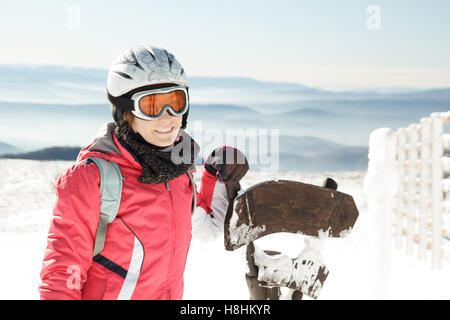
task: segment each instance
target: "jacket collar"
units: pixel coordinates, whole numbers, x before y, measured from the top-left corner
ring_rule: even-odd
[[[142,167],[138,160],[131,150],[122,144],[117,137],[115,132],[116,124],[115,122],[110,122],[105,124],[99,131],[91,144],[81,150],[77,158],[77,163],[88,157],[99,157],[107,160],[112,161],[124,166],[127,166],[142,170]],[[191,137],[182,129],[180,129],[178,136],[191,139]],[[165,151],[169,151],[175,146],[173,145],[161,150]],[[195,166],[193,164],[193,170],[195,170]]]
[[[79,162],[88,157],[97,157],[112,161],[124,166],[134,167],[142,170],[142,167],[132,153],[123,146],[116,137],[115,132],[116,124],[113,122],[109,122],[104,125],[97,134],[92,143],[80,151],[76,161]]]

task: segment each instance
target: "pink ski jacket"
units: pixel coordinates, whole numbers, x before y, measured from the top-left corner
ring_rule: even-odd
[[[224,184],[202,168],[202,175],[200,192],[196,191],[196,208],[192,216],[193,192],[188,173],[171,180],[167,183],[153,184],[141,184],[138,179],[142,172],[142,167],[134,157],[118,140],[114,132],[115,123],[111,122],[104,126],[92,143],[80,151],[76,163],[58,176],[54,183],[57,198],[53,210],[53,217],[49,230],[47,247],[40,276],[42,281],[39,287],[41,299],[183,299],[183,275],[191,238],[191,233],[201,239],[207,240],[216,238],[223,233],[223,223],[228,205],[228,200]],[[108,225],[104,249],[97,256],[93,257],[93,250],[100,214],[100,174],[97,166],[91,161],[83,160],[90,156],[99,157],[116,162],[120,168],[124,177],[121,201],[117,216],[113,222]]]

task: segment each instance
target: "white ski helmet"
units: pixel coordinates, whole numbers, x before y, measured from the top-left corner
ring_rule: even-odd
[[[188,89],[187,75],[181,65],[174,56],[165,49],[144,45],[127,50],[115,60],[109,70],[107,82],[107,95],[110,102],[114,120],[118,125],[122,118],[123,112],[134,108],[133,102],[130,97],[137,92],[154,88],[170,87],[175,86],[183,86]],[[189,109],[183,116],[182,128],[186,128]]]

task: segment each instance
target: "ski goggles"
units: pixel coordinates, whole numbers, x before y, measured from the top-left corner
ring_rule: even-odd
[[[182,86],[177,86],[175,87],[155,89],[135,93],[131,98],[134,104],[134,110],[131,112],[137,117],[146,120],[155,120],[161,118],[167,109],[173,116],[180,116],[187,112],[189,107],[188,94],[186,88]]]

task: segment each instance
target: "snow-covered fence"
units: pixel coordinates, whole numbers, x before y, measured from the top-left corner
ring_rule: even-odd
[[[446,196],[450,191],[449,186],[450,160],[449,156],[450,144],[450,135],[444,133],[444,126],[450,122],[450,111],[445,113],[433,113],[429,117],[421,119],[419,124],[412,124],[407,128],[399,128],[396,133],[396,157],[399,176],[395,213],[396,217],[395,227],[396,243],[397,248],[401,248],[406,236],[406,250],[408,254],[412,254],[414,245],[418,245],[418,254],[420,259],[425,259],[427,250],[431,250],[433,268],[440,268],[443,257],[449,258],[448,245],[450,238],[448,220],[449,208]]]
[[[384,156],[384,160],[376,158],[378,166],[370,165],[374,161],[370,156],[380,149],[379,138],[370,142],[369,165],[367,177],[379,177],[376,179],[372,178],[371,184],[379,184],[378,190],[380,194],[376,195],[366,192],[369,199],[369,212],[374,203],[378,203],[378,209],[383,209],[384,213],[379,213],[387,216],[386,221],[390,221],[394,227],[394,236],[397,249],[405,247],[408,254],[412,254],[417,249],[419,259],[425,259],[428,251],[431,251],[432,268],[441,268],[443,258],[450,259],[450,202],[448,198],[450,189],[450,134],[445,134],[445,126],[450,123],[450,111],[443,113],[434,113],[426,118],[422,118],[418,124],[412,124],[405,128],[400,128],[394,132],[392,130],[384,135],[384,143],[392,145],[384,148],[389,156]],[[381,166],[388,168],[396,168],[393,173],[387,173],[388,177],[380,172]],[[380,135],[381,129],[377,129],[371,135]],[[377,201],[370,201],[375,196]],[[396,188],[392,192],[392,184]]]

